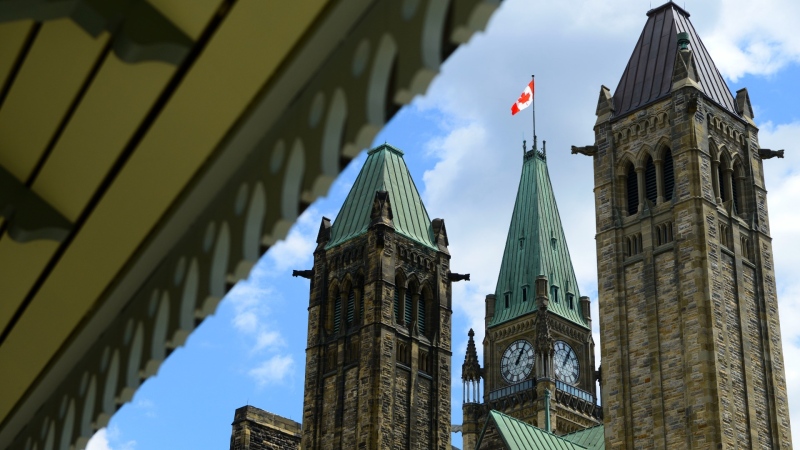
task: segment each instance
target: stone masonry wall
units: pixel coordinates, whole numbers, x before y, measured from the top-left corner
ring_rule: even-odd
[[[342,428],[342,448],[357,448],[356,438],[357,428],[358,404],[359,400],[358,393],[358,368],[352,367],[345,372],[344,393],[343,424],[346,424]]]
[[[737,445],[747,447],[751,447],[750,437],[747,420],[747,392],[745,388],[743,360],[743,352],[741,336],[741,323],[739,315],[739,298],[736,291],[736,277],[734,257],[723,251],[721,268],[723,282],[725,286],[723,292],[725,308],[725,318],[726,322],[728,355],[730,359],[731,371],[731,379],[730,390],[733,401],[734,410],[727,412],[734,416]]]
[[[745,264],[742,272],[744,289],[743,296],[746,306],[747,317],[745,338],[748,343],[751,365],[751,374],[753,382],[753,393],[750,407],[755,413],[755,427],[758,434],[758,448],[765,449],[772,449],[772,442],[768,416],[762,412],[767,411],[768,401],[765,380],[763,343],[760,331],[755,291],[755,269]]]
[[[232,430],[230,445],[230,450],[299,450],[301,438],[301,424],[251,406],[246,406],[236,410]]]
[[[337,389],[335,376],[329,376],[323,380],[323,398],[320,425],[320,438],[317,446],[322,450],[332,449],[335,441],[336,420],[335,419],[336,411]]]
[[[652,352],[647,325],[647,302],[645,298],[642,261],[625,266],[625,272],[626,304],[629,354],[630,380],[632,403],[633,429],[633,436],[634,448],[652,448],[654,436],[652,376],[651,372],[652,360]]]
[[[425,377],[417,376],[414,408],[415,408],[413,432],[417,435],[417,448],[426,449],[431,448],[431,406],[430,402],[431,390],[431,381]]]
[[[409,439],[409,431],[408,427],[409,415],[409,391],[410,373],[406,370],[402,368],[396,368],[394,397],[393,416],[394,420],[392,426],[394,432],[393,437],[392,448],[404,448]]]
[[[683,328],[681,322],[681,308],[677,293],[677,278],[675,272],[675,259],[673,251],[668,251],[655,256],[656,287],[658,303],[659,354],[661,371],[661,386],[663,399],[665,436],[666,448],[680,448],[686,444],[686,410],[684,398],[685,392],[684,380],[685,360],[683,352]]]

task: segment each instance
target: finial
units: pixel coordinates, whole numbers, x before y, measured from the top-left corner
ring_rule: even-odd
[[[474,333],[475,334],[472,328],[471,327],[468,333],[468,335],[470,338],[474,337]]]
[[[523,139],[522,147],[523,149],[523,154],[525,154],[527,150],[526,149],[526,140]]]
[[[546,155],[546,142],[547,141],[543,140],[543,145],[542,152],[545,157]]]
[[[678,47],[680,51],[687,50],[688,50],[688,46],[690,41],[689,38],[689,33],[687,32],[680,32],[677,36]]]

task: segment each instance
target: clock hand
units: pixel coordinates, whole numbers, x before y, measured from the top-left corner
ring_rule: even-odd
[[[521,349],[518,358],[516,360],[515,365],[518,365],[520,361],[521,357],[524,352],[524,349]]]

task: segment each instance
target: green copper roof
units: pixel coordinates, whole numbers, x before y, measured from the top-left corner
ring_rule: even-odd
[[[550,179],[544,154],[533,149],[525,154],[519,187],[511,221],[496,289],[495,313],[489,326],[494,326],[532,312],[536,310],[535,293],[535,281],[538,275],[546,275],[551,288],[549,310],[571,322],[589,328],[581,312],[579,291]],[[553,292],[553,286],[557,287],[557,296]],[[570,294],[572,299],[570,307]]]
[[[585,447],[590,450],[605,450],[604,433],[604,425],[598,425],[593,427],[575,432],[562,436],[562,438],[574,443]]]
[[[325,248],[333,247],[365,233],[368,229],[373,202],[377,191],[388,191],[393,215],[393,223],[396,232],[409,238],[418,243],[436,249],[431,222],[420,196],[403,158],[403,152],[387,144],[384,144],[368,152],[368,157],[331,228],[331,238]]]
[[[494,423],[500,436],[507,450],[581,450],[586,448],[582,446],[569,441],[546,431],[494,410],[490,411],[486,422],[479,438],[478,445],[482,440],[485,432],[490,423]]]

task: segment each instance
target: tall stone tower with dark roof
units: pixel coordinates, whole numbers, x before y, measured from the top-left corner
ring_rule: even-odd
[[[451,368],[451,281],[464,277],[451,273],[447,237],[443,219],[430,220],[400,151],[387,144],[370,151],[365,163],[333,224],[325,217],[320,227],[312,270],[296,273],[311,279],[302,438],[302,449],[450,448]]]
[[[553,433],[563,434],[597,425],[600,419],[595,396],[595,360],[588,298],[580,295],[549,175],[544,152],[534,148],[524,152],[522,172],[495,293],[486,297],[486,332],[483,344],[484,368],[478,368],[471,335],[462,375],[466,392],[475,384],[475,373],[479,371],[485,383],[482,398],[465,395],[463,435],[465,448],[473,448],[490,410],[497,410],[540,428],[545,428],[548,420]]]
[[[602,86],[597,107],[594,145],[572,150],[593,156],[594,163],[602,369],[601,386],[606,448],[666,449],[685,448],[792,448],[763,167],[763,161],[774,153],[760,148],[747,91],[743,89],[732,95],[683,9],[671,2],[648,12],[645,26],[614,94]]]

